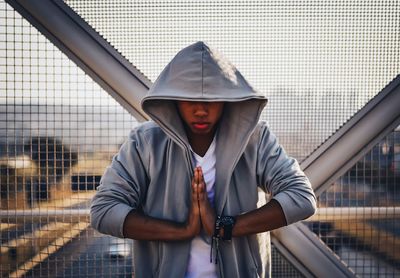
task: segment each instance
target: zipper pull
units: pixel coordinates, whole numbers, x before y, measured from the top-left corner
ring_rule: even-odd
[[[213,236],[211,241],[210,256],[210,263],[212,263],[212,258],[213,250],[214,242],[214,238]]]
[[[215,260],[215,264],[218,264],[219,247],[219,238],[216,238],[216,251]]]
[[[221,217],[219,216],[217,216],[214,229],[214,234],[212,237],[210,255],[210,263],[212,263],[212,253],[215,243],[215,250],[216,248],[215,255],[215,264],[219,263],[218,262],[219,246],[220,233],[221,227]]]

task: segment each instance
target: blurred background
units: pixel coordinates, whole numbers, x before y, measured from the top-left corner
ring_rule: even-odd
[[[257,90],[265,94],[269,100],[261,119],[267,121],[288,153],[301,163],[375,97],[400,73],[400,2],[395,0],[339,1],[254,1],[207,0],[203,1],[88,1],[66,0],[63,5],[97,32],[98,37],[106,41],[149,82],[153,82],[161,71],[180,49],[202,39],[224,54]],[[0,144],[1,238],[0,277],[46,277],[131,276],[133,272],[131,241],[112,238],[95,232],[88,223],[89,204],[104,170],[129,133],[139,122],[89,74],[75,63],[8,3],[0,1]],[[318,195],[319,213],[303,223],[307,228],[345,268],[358,277],[400,277],[400,225],[399,218],[400,196],[400,127],[392,127],[372,146],[367,146],[362,157]],[[273,244],[272,271],[274,277],[301,277],[308,276],[298,264]],[[335,208],[334,214],[323,213]]]

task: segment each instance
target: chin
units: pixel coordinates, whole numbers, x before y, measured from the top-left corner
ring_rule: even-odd
[[[202,130],[194,129],[196,130],[192,130],[192,133],[198,135],[207,135],[211,133],[212,133],[212,129],[208,129]]]

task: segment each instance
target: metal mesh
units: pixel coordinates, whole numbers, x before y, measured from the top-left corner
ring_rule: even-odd
[[[263,115],[290,154],[302,160],[399,73],[400,5],[397,1],[178,1],[77,1],[65,1],[152,80],[179,49],[197,40],[205,40],[225,54],[254,86],[267,95],[270,101]],[[123,108],[5,3],[0,3],[0,123],[1,209],[10,213],[8,217],[1,219],[1,242],[0,275],[44,277],[130,276],[133,270],[130,243],[98,234],[88,227],[87,207],[104,169],[119,146],[136,122]],[[353,214],[339,209],[334,222],[327,213],[312,219],[309,227],[360,276],[397,276],[399,267],[397,256],[399,227],[393,215],[387,211],[374,218],[371,208],[397,208],[399,178],[389,176],[389,168],[397,169],[399,159],[395,154],[389,160],[384,141],[360,163],[331,187],[318,201],[322,208],[357,208]],[[273,248],[273,272],[275,277],[302,276]],[[57,211],[65,211],[82,208],[83,214],[64,218],[57,217]],[[395,140],[397,132],[385,139],[394,152],[399,148]],[[389,167],[383,166],[388,160],[396,162]]]
[[[318,204],[321,211],[318,216],[318,221],[308,223],[311,229],[351,268],[361,277],[398,277],[400,273],[400,224],[399,220],[400,212],[400,192],[399,188],[400,180],[400,126],[387,136],[350,169],[347,173],[340,178],[325,192],[319,197]],[[333,212],[322,212],[327,208],[336,210]]]
[[[268,121],[272,129],[290,154],[301,160],[319,145],[395,77],[400,71],[400,2],[393,0],[357,0],[325,1],[321,0],[301,1],[279,0],[275,1],[241,0],[237,1],[225,0],[189,1],[182,0],[164,1],[87,1],[65,0],[69,5],[141,71],[153,81],[177,51],[195,41],[204,40],[227,56],[256,89],[267,95],[269,102],[262,118]]]
[[[300,273],[290,262],[283,257],[273,244],[271,244],[271,249],[272,269],[271,273],[272,277],[276,277],[295,278],[301,278],[306,277]]]
[[[132,260],[129,243],[100,235],[89,228],[87,209],[92,195],[106,166],[131,129],[137,122],[115,101],[24,19],[5,3],[1,1],[0,6],[0,168],[1,172],[0,187],[1,196],[0,203],[2,213],[8,212],[8,216],[1,218],[0,276],[54,277],[59,276],[76,277],[101,276],[130,276],[132,272]],[[57,212],[80,209],[83,215],[56,217]]]

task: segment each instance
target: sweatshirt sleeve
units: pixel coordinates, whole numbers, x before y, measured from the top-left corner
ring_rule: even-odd
[[[309,217],[315,213],[316,209],[316,199],[310,183],[308,179],[300,168],[298,163],[294,158],[288,157],[282,146],[279,145],[276,137],[268,128],[264,122],[261,128],[257,162],[257,174],[259,185],[267,192],[271,193],[273,199],[279,202],[282,208],[288,225]]]
[[[112,235],[118,237],[123,237],[123,225],[126,217],[129,212],[140,207],[141,201],[144,197],[146,193],[148,182],[146,171],[146,167],[144,163],[145,157],[141,152],[144,148],[145,140],[139,140],[136,131],[132,131],[128,139],[121,147],[118,153],[113,158],[110,166],[108,166],[103,175],[97,192],[92,200],[90,211],[90,218],[92,227],[102,233]]]

